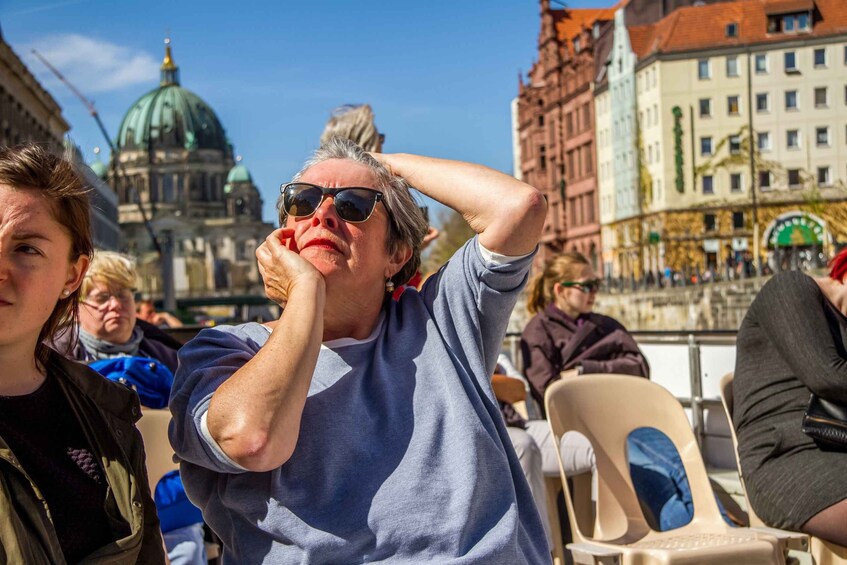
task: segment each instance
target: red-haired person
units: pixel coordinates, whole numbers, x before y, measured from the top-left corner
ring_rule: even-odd
[[[847,545],[847,453],[823,449],[801,430],[801,422],[812,393],[841,406],[847,406],[847,287],[844,283],[847,276],[847,250],[842,250],[832,261],[829,276],[814,278],[796,270],[778,273],[764,285],[752,304],[739,329],[734,384],[734,421],[738,434],[740,461],[752,507],[768,525],[806,532],[841,545]]]
[[[44,344],[76,325],[79,290],[93,251],[86,186],[71,164],[38,146],[30,145],[0,151],[0,367],[0,528],[0,560],[4,563],[50,564],[57,563],[163,563],[165,559],[159,523],[149,490],[142,439],[134,424],[140,416],[137,394],[122,385],[108,381],[84,365],[66,359]]]

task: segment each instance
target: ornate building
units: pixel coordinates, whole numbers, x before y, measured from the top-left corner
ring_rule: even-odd
[[[77,165],[86,182],[91,186],[91,218],[94,243],[98,249],[118,249],[120,236],[118,225],[117,200],[113,192],[97,173],[86,166],[79,148],[64,138],[69,129],[69,125],[62,116],[61,108],[54,98],[47,92],[3,38],[0,31],[0,147],[30,142],[45,144],[57,152],[63,152],[66,157]]]
[[[142,96],[129,108],[118,130],[117,151],[109,169],[110,183],[118,194],[120,220],[126,251],[138,257],[142,283],[141,291],[158,297],[164,292],[161,260],[153,240],[154,234],[167,257],[172,256],[176,296],[193,296],[217,294],[261,292],[261,284],[254,253],[256,248],[274,228],[261,220],[262,199],[247,169],[233,158],[233,148],[215,111],[197,95],[181,86],[178,68],[173,59],[170,45],[167,39],[159,87]]]
[[[30,141],[48,144],[57,150],[62,149],[63,137],[70,128],[62,115],[60,106],[54,99],[41,85],[11,48],[4,40],[0,30],[0,146],[11,146]]]
[[[594,75],[595,40],[609,23],[614,13],[614,9],[551,9],[549,0],[541,0],[541,27],[538,43],[538,61],[531,67],[526,84],[522,79],[519,85],[516,136],[519,140],[520,170],[523,180],[543,191],[548,199],[548,216],[543,230],[540,262],[563,250],[575,250],[585,254],[600,273],[600,228],[596,192],[594,108],[591,85]]]
[[[834,246],[847,241],[843,218],[847,217],[847,169],[844,68],[847,63],[847,10],[841,0],[742,0],[718,4],[682,7],[653,24],[632,25],[626,15],[626,33],[617,33],[611,59],[612,67],[634,68],[623,94],[611,76],[597,91],[601,207],[614,203],[615,207],[602,213],[605,259],[614,276],[641,278],[644,273],[671,270],[691,275],[708,271],[723,273],[739,263],[759,256],[772,269],[822,266]],[[621,195],[629,195],[634,208],[621,210]],[[618,147],[622,135],[628,136],[626,154]],[[621,161],[630,174],[620,175]]]

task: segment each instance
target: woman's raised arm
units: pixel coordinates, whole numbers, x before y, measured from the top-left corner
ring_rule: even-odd
[[[424,194],[460,213],[479,236],[480,244],[492,252],[510,256],[526,255],[534,250],[539,239],[546,215],[546,201],[540,191],[508,175],[484,166],[462,162],[405,154],[372,154],[376,159],[388,167],[392,173],[403,177],[414,187]]]

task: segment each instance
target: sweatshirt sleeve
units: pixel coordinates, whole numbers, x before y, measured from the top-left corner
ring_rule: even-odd
[[[267,330],[258,324],[247,324],[243,326],[204,329],[179,351],[179,366],[175,375],[170,401],[173,423],[169,431],[170,440],[175,452],[180,459],[202,467],[223,473],[238,473],[246,470],[230,459],[220,448],[208,432],[206,425],[206,416],[212,396],[219,386],[254,356],[267,338]]]

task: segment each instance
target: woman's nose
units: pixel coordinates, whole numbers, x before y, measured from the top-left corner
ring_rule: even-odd
[[[339,221],[336,212],[334,204],[334,198],[331,196],[326,196],[319,207],[315,212],[312,218],[312,225],[316,227],[323,224],[329,228],[333,228],[337,227]]]

